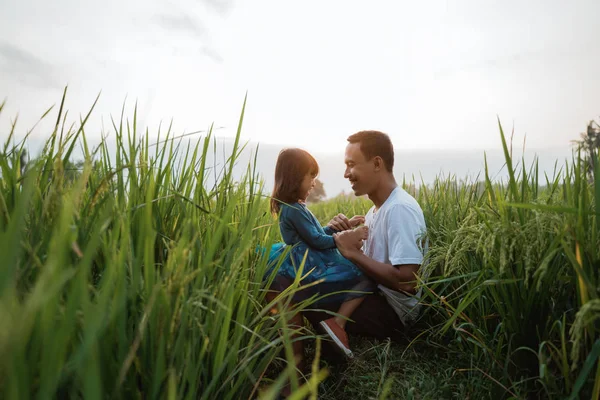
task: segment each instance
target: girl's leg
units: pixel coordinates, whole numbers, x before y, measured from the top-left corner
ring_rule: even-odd
[[[342,303],[338,311],[338,315],[320,322],[319,325],[324,331],[333,341],[337,348],[343,352],[348,358],[353,358],[353,354],[350,349],[349,340],[345,329],[348,319],[361,304],[364,300],[365,296],[346,301]],[[369,279],[365,279],[353,288],[355,290],[366,291],[370,291],[373,284]]]
[[[345,329],[348,319],[364,300],[364,296],[343,302],[338,311],[339,315],[320,322],[320,325],[325,332],[333,341],[337,348],[343,352],[348,359],[354,357],[350,347],[348,337]]]
[[[344,330],[348,319],[352,314],[360,305],[364,301],[364,297],[360,297],[353,299],[349,300],[341,304],[338,313],[341,316],[335,316],[334,319],[337,324]]]
[[[342,303],[338,311],[339,316],[334,317],[335,322],[343,329],[345,329],[346,324],[351,316],[357,308],[361,305],[365,298],[364,294],[363,296],[348,300]],[[365,277],[353,287],[353,290],[365,292],[370,292],[375,291],[376,287],[373,282],[369,279]]]

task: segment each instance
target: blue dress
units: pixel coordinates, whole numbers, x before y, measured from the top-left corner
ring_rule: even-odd
[[[306,259],[302,276],[313,270],[300,281],[302,286],[319,280],[323,281],[295,293],[293,301],[301,301],[314,295],[331,294],[319,300],[315,304],[338,303],[354,298],[366,295],[366,293],[332,293],[344,290],[371,292],[375,289],[375,284],[353,263],[341,255],[337,248],[332,235],[335,231],[328,227],[322,227],[317,219],[303,203],[295,203],[290,205],[282,204],[279,216],[279,226],[284,243],[277,243],[272,246],[269,255],[269,262],[270,266],[265,277],[269,277],[271,270],[281,263],[270,289],[281,291],[287,287],[296,277],[299,268],[306,254]],[[285,253],[289,247],[290,251]]]

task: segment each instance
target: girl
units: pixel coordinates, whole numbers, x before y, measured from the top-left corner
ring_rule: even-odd
[[[342,256],[337,249],[334,238],[335,231],[328,227],[322,227],[316,218],[305,205],[305,201],[314,185],[314,181],[319,171],[318,162],[307,152],[300,149],[285,149],[280,152],[277,162],[275,173],[275,183],[270,206],[272,213],[279,216],[279,225],[281,234],[285,243],[277,243],[270,249],[269,260],[272,269],[277,263],[286,246],[293,246],[286,258],[282,261],[271,288],[278,291],[284,290],[295,277],[297,270],[306,255],[303,274],[313,271],[301,281],[302,286],[320,280],[324,280],[317,284],[301,290],[294,295],[294,301],[300,301],[319,293],[330,293],[343,290],[368,291],[374,290],[375,286],[361,271],[358,267]],[[348,357],[353,357],[345,330],[346,321],[363,300],[364,293],[337,293],[318,300],[321,304],[325,302],[343,301],[337,316],[321,322],[321,326],[337,346]],[[359,227],[352,233],[362,240],[367,239],[367,227]],[[353,228],[364,222],[363,216],[355,216],[350,220]]]

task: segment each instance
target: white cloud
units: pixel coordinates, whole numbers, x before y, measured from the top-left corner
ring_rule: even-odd
[[[74,113],[85,112],[99,91],[103,91],[96,118],[91,121],[89,133],[99,131],[100,115],[119,114],[124,98],[139,99],[141,121],[154,127],[173,116],[177,132],[206,128],[212,121],[228,127],[220,133],[233,136],[245,92],[250,91],[244,136],[255,141],[291,144],[317,150],[340,150],[349,134],[362,129],[380,129],[390,133],[398,148],[487,148],[499,146],[496,115],[509,127],[514,122],[518,138],[526,134],[532,147],[565,146],[582,130],[586,122],[600,113],[598,68],[600,55],[594,48],[600,33],[596,19],[600,12],[600,3],[594,0],[566,3],[558,1],[428,2],[340,1],[292,3],[277,1],[245,2],[210,0],[160,2],[107,0],[103,2],[22,0],[3,4],[0,19],[0,98],[8,97],[9,113],[20,112],[23,133],[50,104],[59,102],[63,84],[69,84],[68,106]],[[0,128],[9,121],[2,115]]]

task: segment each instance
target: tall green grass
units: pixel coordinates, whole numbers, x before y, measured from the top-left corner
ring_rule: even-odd
[[[111,152],[105,140],[91,149],[85,127],[93,108],[75,129],[67,124],[63,97],[54,128],[39,157],[21,169],[24,140],[16,144],[14,124],[0,154],[0,397],[8,399],[51,398],[237,399],[263,397],[272,399],[288,378],[298,387],[291,362],[274,383],[265,379],[265,371],[279,356],[290,361],[292,334],[309,334],[287,326],[289,312],[270,313],[274,303],[267,304],[261,282],[267,267],[265,256],[256,251],[257,246],[266,246],[278,238],[277,226],[272,223],[253,162],[239,181],[231,174],[242,147],[239,142],[244,114],[242,110],[233,150],[224,166],[206,165],[207,154],[216,149],[211,133],[194,144],[186,144],[169,130],[153,136],[138,129],[136,111],[131,120],[122,115],[112,126],[117,149]],[[83,165],[71,180],[66,176],[75,147],[82,149]],[[325,376],[316,369],[310,385],[304,385],[297,393],[315,393],[317,380]],[[218,177],[213,186],[206,183],[209,172]],[[48,119],[54,110],[50,109],[43,117]],[[287,302],[284,294],[275,301]]]
[[[452,180],[439,181],[432,187],[419,191],[419,200],[424,206],[431,243],[430,266],[437,274],[438,278],[428,283],[429,299],[440,314],[447,316],[437,330],[442,333],[454,332],[458,343],[464,350],[480,354],[502,377],[504,394],[524,390],[542,397],[560,397],[571,394],[575,396],[585,387],[586,391],[593,390],[597,399],[600,376],[594,376],[585,365],[597,363],[598,332],[593,321],[600,316],[595,303],[598,296],[598,269],[600,265],[599,202],[600,173],[596,172],[594,181],[590,182],[585,166],[588,162],[580,151],[551,177],[539,174],[537,161],[527,168],[524,159],[516,161],[499,125],[509,179],[499,184],[491,181],[486,167],[484,181],[465,185],[458,185]]]
[[[261,281],[267,269],[265,255],[256,249],[280,239],[252,161],[242,179],[234,179],[233,168],[243,147],[239,140],[243,119],[243,110],[234,147],[224,165],[207,165],[208,154],[217,150],[211,134],[191,145],[167,130],[156,135],[139,131],[135,110],[131,120],[123,115],[111,125],[117,150],[110,150],[106,140],[91,148],[85,127],[92,110],[75,128],[67,124],[63,99],[58,112],[49,109],[44,118],[56,115],[56,125],[38,159],[22,166],[25,141],[16,142],[14,124],[0,154],[0,397],[9,399],[67,397],[102,398],[273,398],[287,380],[299,387],[293,367],[291,341],[313,336],[308,330],[288,327],[289,310],[272,311],[275,302],[288,304],[298,282],[268,305]],[[499,125],[509,179],[503,182],[493,181],[487,168],[477,180],[462,181],[453,176],[439,177],[432,186],[402,182],[422,206],[428,227],[430,280],[423,283],[425,309],[416,338],[470,355],[474,366],[468,371],[494,381],[494,397],[597,398],[600,391],[600,292],[600,171],[590,172],[588,157],[600,158],[598,152],[577,152],[550,177],[515,156]],[[372,204],[365,198],[341,197],[310,206],[323,224],[340,211],[349,216],[365,213]],[[296,398],[317,393],[317,384],[325,375],[315,363],[311,380],[296,391]],[[73,154],[77,149],[84,155],[80,170],[73,171]],[[270,366],[281,357],[282,373],[274,380]]]

